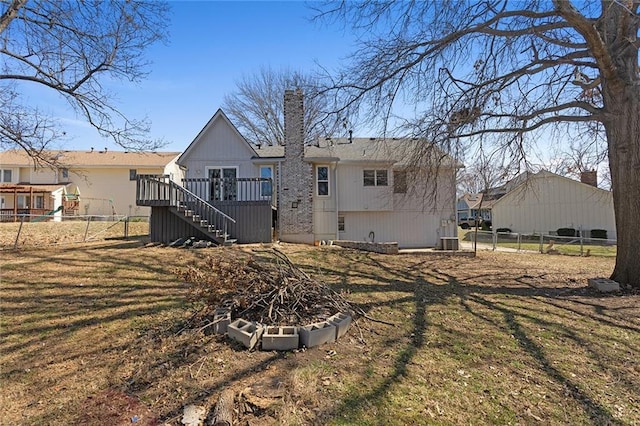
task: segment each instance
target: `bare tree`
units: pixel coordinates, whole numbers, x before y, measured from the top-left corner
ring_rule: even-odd
[[[502,164],[502,159],[499,152],[494,152],[488,153],[484,151],[483,147],[479,147],[472,155],[468,155],[465,168],[459,172],[457,182],[458,190],[464,193],[476,194],[485,191],[490,188],[495,187],[506,181],[509,176],[510,169]]]
[[[237,90],[224,98],[223,108],[243,135],[253,144],[282,145],[284,141],[284,115],[283,94],[286,89],[299,88],[305,93],[305,108],[304,112],[305,128],[304,142],[311,145],[319,136],[334,136],[339,127],[337,120],[323,120],[326,116],[321,113],[328,108],[327,98],[318,94],[318,85],[316,79],[310,75],[285,69],[277,71],[270,68],[262,68],[258,73],[245,76],[237,83]]]
[[[356,107],[385,118],[393,116],[398,102],[413,105],[412,131],[451,153],[467,148],[472,144],[491,144],[505,154],[512,164],[527,165],[536,139],[546,139],[549,128],[563,123],[582,130],[597,121],[605,134],[614,200],[618,242],[616,265],[611,278],[640,288],[640,239],[636,237],[637,213],[640,209],[640,76],[638,58],[640,21],[638,0],[613,0],[597,2],[573,2],[569,0],[525,0],[521,2],[465,0],[445,2],[390,1],[329,3],[319,10],[318,18],[343,19],[356,30],[366,30],[368,35],[347,68],[334,79],[331,92],[338,102],[337,112]]]
[[[153,1],[68,1],[46,0],[0,0],[0,53],[2,60],[0,71],[0,148],[22,148],[36,161],[49,162],[44,153],[51,142],[59,140],[64,133],[55,119],[21,95],[28,84],[58,93],[89,123],[103,136],[112,138],[115,143],[127,149],[147,149],[156,147],[159,142],[146,139],[150,124],[146,119],[136,120],[125,116],[118,108],[113,95],[106,87],[113,81],[139,81],[146,76],[148,63],[143,54],[148,45],[165,39],[168,19],[168,7],[165,3]]]

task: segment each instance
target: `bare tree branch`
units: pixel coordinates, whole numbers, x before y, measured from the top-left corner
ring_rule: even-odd
[[[3,59],[3,67],[0,71],[1,88],[12,95],[6,97],[12,109],[0,111],[4,129],[0,137],[0,143],[6,147],[16,146],[41,152],[46,145],[60,138],[63,132],[59,130],[37,140],[35,129],[52,129],[58,125],[39,112],[33,116],[30,124],[34,131],[27,131],[24,117],[34,110],[19,95],[18,85],[36,85],[59,93],[101,135],[110,138],[125,149],[145,149],[157,147],[160,142],[148,140],[149,123],[145,120],[128,119],[119,109],[112,95],[105,89],[104,80],[138,81],[146,76],[148,63],[144,56],[145,49],[151,44],[165,40],[168,8],[165,3],[150,1],[100,2],[35,0],[0,2],[0,55]],[[16,117],[22,117],[19,128],[11,130],[8,125],[17,125]]]

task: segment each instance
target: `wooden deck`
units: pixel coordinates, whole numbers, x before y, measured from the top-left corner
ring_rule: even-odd
[[[271,242],[274,211],[270,192],[271,180],[262,178],[250,179],[193,179],[183,181],[183,187],[170,180],[169,176],[161,175],[138,175],[137,180],[137,205],[151,207],[150,232],[152,241],[168,244],[180,238],[193,237],[210,240],[219,244],[267,242]]]

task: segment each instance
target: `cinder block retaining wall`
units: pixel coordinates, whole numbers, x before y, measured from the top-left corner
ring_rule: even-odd
[[[347,240],[338,240],[333,242],[333,244],[344,248],[349,248],[378,253],[385,254],[399,254],[398,242],[381,242],[377,243],[373,242],[353,241]]]

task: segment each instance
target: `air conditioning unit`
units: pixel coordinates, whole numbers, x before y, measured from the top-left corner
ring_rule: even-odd
[[[441,249],[444,250],[456,251],[459,250],[459,241],[457,237],[441,237]]]

